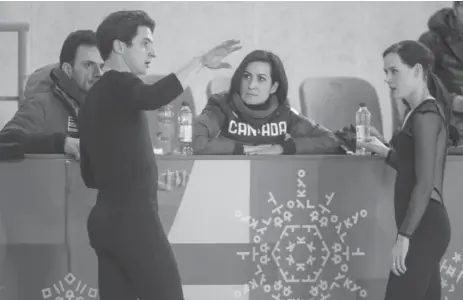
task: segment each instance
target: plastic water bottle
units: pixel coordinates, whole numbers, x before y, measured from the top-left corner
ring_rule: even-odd
[[[356,144],[356,155],[369,155],[370,153],[366,151],[366,149],[362,147],[359,147],[359,142],[363,142],[370,138],[371,118],[371,114],[367,108],[365,103],[360,103],[358,111],[356,113],[356,139],[357,143]]]
[[[192,155],[193,153],[192,141],[193,135],[193,114],[187,102],[183,102],[180,110],[178,114],[179,136],[179,154],[184,155]]]
[[[171,105],[165,105],[157,110],[158,123],[159,129],[158,127],[158,132],[156,138],[156,146],[158,149],[158,154],[164,155],[168,155],[172,153],[173,142],[172,142],[174,135],[175,126],[174,121],[174,113]]]

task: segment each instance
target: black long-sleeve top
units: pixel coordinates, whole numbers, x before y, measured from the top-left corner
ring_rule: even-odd
[[[409,237],[412,237],[422,218],[431,198],[443,203],[442,194],[444,173],[447,151],[447,138],[448,134],[443,120],[444,116],[435,100],[430,99],[423,102],[413,111],[400,132],[396,134],[395,149],[390,150],[385,161],[397,171],[394,194],[396,221],[399,234]]]
[[[118,191],[129,191],[134,189],[138,192],[156,193],[158,173],[145,110],[154,110],[169,103],[183,92],[183,88],[175,74],[171,74],[151,85],[143,83],[137,76],[127,72],[119,72],[111,70],[105,73],[89,92],[84,105],[80,112],[78,121],[80,130],[81,174],[87,187],[101,190]]]

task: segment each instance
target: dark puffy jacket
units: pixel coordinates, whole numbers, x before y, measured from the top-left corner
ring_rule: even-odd
[[[64,153],[64,141],[67,136],[78,137],[78,129],[76,123],[76,119],[79,109],[85,98],[85,94],[77,85],[74,80],[70,79],[60,68],[55,65],[49,65],[39,69],[29,77],[25,90],[25,101],[21,104],[13,117],[0,132],[0,143],[17,143],[21,145],[25,153],[36,153],[59,154]]]
[[[54,64],[49,64],[42,67],[33,72],[27,79],[25,88],[24,93],[24,97],[26,101],[34,98],[37,94],[42,93],[46,93],[52,90],[53,82],[50,76],[52,70],[59,67],[58,63]]]
[[[420,36],[419,41],[426,45],[434,54],[435,58],[435,73],[443,83],[448,91],[454,94],[463,95],[463,25],[458,21],[452,8],[445,8],[438,11],[430,17],[428,24],[429,30]],[[463,133],[463,114],[454,111],[451,122],[459,131],[462,136]]]

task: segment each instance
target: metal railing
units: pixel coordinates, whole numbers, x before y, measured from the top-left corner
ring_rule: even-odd
[[[24,97],[25,82],[27,75],[27,39],[29,28],[29,24],[22,22],[10,22],[8,23],[0,22],[0,32],[14,32],[18,33],[18,91],[18,96],[0,96],[0,101],[22,101]]]

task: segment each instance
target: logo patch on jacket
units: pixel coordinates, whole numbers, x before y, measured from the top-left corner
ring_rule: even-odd
[[[77,122],[75,117],[69,116],[68,115],[67,131],[69,135],[76,135],[78,132]]]

